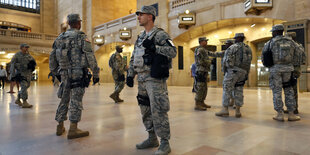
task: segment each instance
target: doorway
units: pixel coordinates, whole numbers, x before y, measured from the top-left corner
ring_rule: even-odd
[[[257,54],[256,52],[257,58],[257,86],[260,87],[269,87],[269,74],[270,76],[269,70],[268,68],[263,66],[262,60],[261,58],[262,52],[264,45],[268,40],[266,40],[264,41],[259,42],[256,44]]]

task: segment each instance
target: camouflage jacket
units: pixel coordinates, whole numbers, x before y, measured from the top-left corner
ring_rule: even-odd
[[[91,48],[91,44],[84,32],[80,31],[76,29],[70,29],[65,32],[59,35],[57,39],[54,42],[53,46],[53,50],[50,55],[49,60],[49,67],[52,73],[55,74],[59,74],[59,71],[64,70],[80,70],[83,68],[90,68],[92,71],[95,78],[99,77],[99,69],[94,53]],[[70,74],[74,74],[73,72]],[[81,73],[76,73],[79,74]]]
[[[110,58],[112,62],[111,66],[112,70],[112,72],[114,72],[118,74],[119,75],[124,74],[125,69],[126,65],[126,64],[123,59],[123,58],[119,52],[116,52],[112,54]]]
[[[195,61],[197,68],[196,67],[196,72],[206,72],[210,71],[210,67],[211,61],[209,58],[209,53],[204,47],[200,46],[195,49]]]
[[[20,51],[15,54],[11,60],[10,73],[10,79],[18,74],[21,74],[21,76],[28,78],[32,76],[32,72],[29,68],[28,70],[28,63],[33,60],[34,61],[36,60],[28,53],[24,53]]]
[[[144,62],[143,57],[142,57],[145,53],[145,49],[142,44],[146,38],[151,40],[154,38],[156,49],[156,53],[159,54],[163,55],[167,57],[170,59],[174,58],[176,55],[176,48],[173,44],[168,34],[162,29],[155,27],[154,26],[148,34],[144,31],[139,35],[134,47],[134,51],[132,53],[131,59],[129,65],[128,72],[128,76],[133,77],[137,74],[138,74],[138,81],[144,81],[152,79],[154,79],[150,77],[150,66],[145,65]]]

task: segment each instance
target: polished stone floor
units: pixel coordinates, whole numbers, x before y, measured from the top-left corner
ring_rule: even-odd
[[[46,83],[33,83],[29,91],[29,102],[35,106],[31,109],[22,109],[13,103],[16,97],[16,93],[12,95],[7,93],[8,87],[0,91],[0,155],[66,155],[70,154],[79,155],[146,155],[151,154],[157,149],[135,150],[135,144],[145,139],[147,135],[141,122],[140,111],[136,101],[137,88],[125,88],[120,96],[126,101],[121,104],[114,104],[108,96],[113,89],[113,84],[103,84],[88,88],[84,98],[84,111],[79,127],[90,131],[89,137],[72,140],[67,140],[66,134],[59,137],[55,135],[56,123],[54,116],[59,101],[56,97],[56,87]],[[171,104],[171,110],[169,114],[171,126],[171,139],[172,155],[226,155],[231,154],[262,155],[310,154],[310,93],[301,93],[299,98],[301,115],[302,120],[298,122],[277,122],[271,119],[274,113],[272,102],[272,95],[270,89],[245,89],[245,104],[242,110],[243,117],[238,119],[234,117],[234,110],[230,110],[230,118],[218,118],[213,114],[221,109],[222,88],[209,88],[206,102],[213,107],[205,112],[198,112],[193,110],[194,102],[194,96],[191,92],[191,87],[171,87],[169,89],[169,96]],[[67,130],[69,125],[68,120],[65,124]]]

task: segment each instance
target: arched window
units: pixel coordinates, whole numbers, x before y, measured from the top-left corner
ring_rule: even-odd
[[[0,7],[3,8],[13,9],[16,10],[28,12],[37,13],[39,14],[40,12],[40,0],[0,0]]]

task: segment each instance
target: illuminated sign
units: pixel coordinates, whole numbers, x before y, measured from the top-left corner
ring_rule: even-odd
[[[104,36],[102,35],[98,35],[94,37],[94,44],[98,45],[99,46],[103,45],[105,43]]]
[[[127,32],[121,32],[121,36],[129,36],[129,33]]]
[[[185,21],[193,21],[193,17],[182,17],[182,20]]]
[[[196,24],[196,17],[195,13],[192,13],[188,10],[186,10],[185,13],[179,14],[178,19],[178,25],[179,23],[178,27],[180,28],[184,28],[187,29],[191,26]]]
[[[124,28],[119,30],[119,35],[120,39],[125,40],[131,39],[132,34],[130,29]]]
[[[270,3],[270,0],[255,0],[255,3]]]

